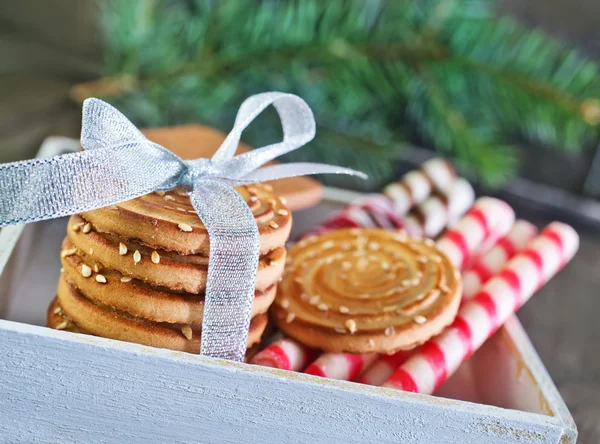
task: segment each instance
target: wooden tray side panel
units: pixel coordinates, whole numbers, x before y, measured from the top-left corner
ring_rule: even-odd
[[[225,443],[249,442],[274,443],[406,443],[558,443],[563,432],[554,418],[372,387],[211,359],[10,322],[0,320],[0,372],[2,379],[0,386],[0,441],[8,442],[172,443],[206,442]]]

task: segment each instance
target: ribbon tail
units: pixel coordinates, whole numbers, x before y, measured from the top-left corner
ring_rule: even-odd
[[[210,242],[210,255],[201,340],[201,354],[210,357],[243,361],[246,352],[252,305],[254,297],[260,249],[260,239],[257,224],[250,209],[244,200],[235,190],[225,183],[209,179],[201,179],[194,182],[194,188],[190,196],[192,204],[208,231]]]
[[[297,163],[291,163],[275,165],[262,168],[254,171],[240,178],[244,183],[269,181],[274,180],[298,176],[321,174],[343,174],[355,176],[365,179],[369,177],[366,174],[352,169],[317,163],[306,163],[301,162]]]
[[[0,165],[0,226],[32,222],[74,214],[114,204],[143,195],[155,190],[176,187],[185,167],[182,163],[169,158],[160,150],[144,150],[135,145],[116,150],[106,149],[97,149],[47,158],[4,164]]]

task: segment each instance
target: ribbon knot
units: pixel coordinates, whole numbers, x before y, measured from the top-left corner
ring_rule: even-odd
[[[204,315],[202,325],[201,354],[214,357],[243,361],[245,353],[260,250],[260,236],[254,216],[243,198],[234,190],[234,186],[310,174],[330,173],[355,175],[365,178],[364,174],[350,169],[321,164],[307,163],[282,164],[257,169],[264,164],[309,142],[315,135],[314,117],[308,105],[296,95],[270,92],[248,97],[240,107],[232,130],[212,158],[185,161],[160,145],[150,141],[122,114],[108,103],[92,98],[84,101],[81,141],[85,151],[47,158],[0,165],[0,226],[45,220],[92,210],[135,198],[151,192],[183,187],[188,191],[191,202],[209,234],[210,248]],[[283,130],[283,141],[234,156],[243,130],[270,104],[275,107],[280,117]]]
[[[193,184],[203,178],[208,177],[213,177],[215,180],[218,176],[217,169],[210,158],[199,158],[197,159],[183,161],[187,169],[181,180],[181,187],[190,192],[194,188]]]

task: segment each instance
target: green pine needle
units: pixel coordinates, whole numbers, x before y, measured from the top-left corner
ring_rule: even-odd
[[[373,178],[369,186],[378,186],[393,178],[393,163],[406,143],[423,143],[455,159],[463,169],[476,172],[487,185],[499,185],[517,170],[517,154],[511,143],[521,136],[562,149],[575,150],[597,135],[600,118],[600,66],[537,30],[528,30],[510,18],[496,16],[489,0],[419,0],[381,1],[261,0],[148,0],[144,1],[112,0],[103,3],[102,25],[107,46],[105,66],[109,88],[88,91],[114,103],[141,126],[158,126],[199,121],[229,131],[240,103],[251,94],[274,89],[299,94],[312,106],[320,127],[315,141],[287,158],[335,163],[363,169]],[[244,137],[255,146],[275,140],[270,127],[277,127],[271,115]]]

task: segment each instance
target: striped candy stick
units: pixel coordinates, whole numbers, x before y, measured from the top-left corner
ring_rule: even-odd
[[[289,338],[282,338],[271,344],[262,350],[253,357],[250,362],[257,365],[268,367],[294,371],[302,371],[317,355],[316,351],[305,346],[296,341]]]
[[[447,189],[454,179],[455,175],[454,169],[445,159],[435,158],[424,163],[420,169],[411,171],[405,174],[400,180],[385,187],[383,193],[370,195],[336,213],[315,228],[303,233],[301,237],[322,234],[335,229],[361,227],[370,228],[374,227],[393,228],[400,228],[403,223],[403,217],[412,206],[421,202],[429,196],[434,188],[441,190]]]
[[[481,244],[490,233],[490,227],[499,230],[497,226],[501,225],[511,218],[514,220],[514,213],[510,207],[502,201],[491,198],[481,198],[476,202],[471,211],[464,216],[454,230],[455,234],[451,234],[448,238],[444,237],[438,242],[438,246],[443,245],[439,248],[445,252],[444,245],[451,253],[456,239],[462,239],[468,247],[463,251],[465,255],[460,258],[466,260]],[[356,362],[372,361],[376,359],[372,354],[359,355],[340,353],[323,353],[313,365],[309,366],[305,372],[311,371],[315,374],[323,376],[336,375],[335,379],[340,379],[353,373],[351,369],[356,369]],[[367,378],[385,380],[399,364],[392,367],[390,363],[401,363],[408,356],[408,352],[400,352],[389,357],[379,364],[373,371],[369,368]],[[474,222],[480,229],[474,229]],[[381,373],[376,372],[381,369]]]
[[[436,237],[446,225],[453,223],[463,215],[472,204],[474,199],[474,192],[470,184],[464,178],[455,178],[451,184],[448,190],[436,192],[417,205],[405,216],[398,215],[392,201],[382,194],[373,194],[335,214],[320,226],[309,231],[306,235],[322,234],[335,229],[355,227],[394,229],[405,229],[409,235],[420,237]]]
[[[449,162],[441,158],[434,158],[424,163],[420,169],[411,171],[406,174],[398,181],[387,185],[383,190],[383,194],[393,202],[395,213],[399,216],[405,215],[412,206],[418,204],[426,199],[434,189],[442,190],[446,190],[455,177],[455,173],[454,169]]]
[[[474,260],[471,266],[462,274],[463,288],[463,303],[470,299],[476,294],[480,287],[498,272],[499,272],[506,262],[523,249],[536,235],[538,231],[536,227],[530,222],[523,220],[517,220],[508,234],[502,238],[487,252]]]
[[[522,252],[513,257],[498,274],[488,281],[472,300],[460,309],[459,314],[451,326],[440,335],[421,347],[385,382],[383,386],[431,395],[469,357],[514,313],[543,285],[572,258],[578,248],[579,240],[576,232],[569,226],[555,221],[544,229],[541,234],[532,240]]]
[[[435,238],[446,226],[453,224],[472,206],[475,196],[473,188],[468,181],[462,178],[455,178],[447,190],[438,192],[433,194],[420,204],[411,210],[406,217],[402,226],[410,236]]]
[[[402,364],[412,355],[413,350],[402,350],[390,355],[382,355],[356,379],[356,382],[362,383],[375,386],[379,386],[385,382],[394,372]]]
[[[447,231],[437,243],[437,247],[448,256],[451,262],[458,268],[464,268],[468,261],[481,246],[485,242],[491,237],[499,238],[505,235],[510,229],[514,222],[515,216],[514,212],[510,206],[501,200],[489,197],[483,197],[476,200],[473,206],[461,220],[452,228]]]
[[[312,363],[304,370],[304,373],[334,379],[352,381],[376,360],[378,355],[373,353],[367,354],[333,353],[323,353]]]

